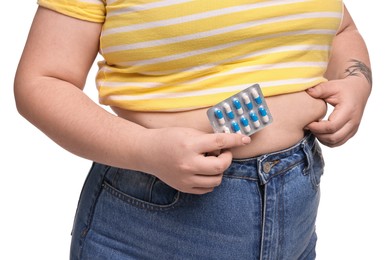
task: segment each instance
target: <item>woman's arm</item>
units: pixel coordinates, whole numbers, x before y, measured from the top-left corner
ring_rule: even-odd
[[[130,151],[124,151],[124,147],[116,144],[122,142],[132,145],[131,140],[121,140],[125,136],[120,132],[127,130],[136,135],[138,127],[115,117],[98,106],[82,92],[89,70],[97,55],[101,24],[77,20],[44,8],[39,8],[34,19],[27,42],[16,73],[14,89],[18,112],[62,147],[82,157],[99,161],[123,166],[125,158],[120,158]]]
[[[19,113],[53,140],[67,150],[79,156],[102,163],[118,167],[144,171],[155,175],[173,187],[185,192],[198,193],[209,192],[220,183],[222,173],[231,163],[231,153],[226,151],[217,157],[205,157],[204,153],[246,144],[251,139],[239,135],[225,134],[206,134],[193,129],[171,128],[149,130],[110,113],[95,103],[82,91],[89,71],[98,52],[101,24],[88,22],[69,17],[40,7],[35,16],[25,48],[16,73],[14,87],[16,103]]]
[[[372,85],[372,78],[368,51],[364,41],[347,9],[344,7],[344,16],[342,24],[339,31],[334,40],[331,53],[330,62],[325,76],[330,80],[306,91],[313,97],[324,99],[327,103],[331,104],[334,108],[328,119],[320,122],[313,122],[306,127],[313,132],[322,143],[330,147],[338,146],[343,144],[356,134],[362,118],[365,106],[371,91]]]

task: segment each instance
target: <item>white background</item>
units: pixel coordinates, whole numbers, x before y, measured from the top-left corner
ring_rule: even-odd
[[[55,260],[68,259],[71,227],[78,198],[85,177],[90,166],[90,162],[72,155],[55,144],[18,114],[15,108],[13,96],[13,77],[36,7],[35,0],[2,1],[2,14],[0,18],[1,34],[0,47],[2,58],[0,64],[0,192],[0,236],[1,242],[0,259],[24,259]],[[359,259],[390,259],[390,215],[389,210],[390,188],[390,171],[387,162],[390,144],[387,126],[390,113],[388,102],[390,95],[388,80],[389,70],[386,62],[390,61],[389,49],[390,43],[387,36],[390,23],[389,14],[385,5],[386,1],[349,0],[345,2],[367,43],[370,53],[374,75],[374,88],[366,109],[358,134],[344,146],[336,148],[323,148],[326,161],[326,171],[322,181],[322,197],[317,225],[317,229],[319,237],[317,249],[319,260]],[[96,92],[92,75],[97,71],[95,66],[85,91],[96,101]]]

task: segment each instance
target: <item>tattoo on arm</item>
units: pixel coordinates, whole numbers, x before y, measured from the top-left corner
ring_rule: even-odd
[[[363,75],[366,78],[370,85],[372,85],[372,73],[370,68],[362,62],[358,60],[354,59],[352,59],[351,62],[353,62],[353,65],[352,65],[345,70],[346,75],[347,73],[347,77],[350,76],[359,76],[359,73]]]

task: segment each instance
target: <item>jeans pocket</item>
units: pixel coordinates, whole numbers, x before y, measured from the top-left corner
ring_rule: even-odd
[[[111,190],[111,194],[118,197],[126,202],[146,208],[167,208],[172,206],[178,202],[180,193],[179,191],[171,187],[152,175],[137,171],[121,169],[116,169],[116,171],[110,171],[106,176],[105,185],[107,189]]]

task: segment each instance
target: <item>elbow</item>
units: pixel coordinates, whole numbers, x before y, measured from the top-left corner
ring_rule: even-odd
[[[25,98],[25,93],[23,93],[22,88],[23,88],[21,82],[17,76],[16,76],[14,80],[14,84],[13,88],[14,92],[14,99],[16,107],[17,110],[20,115],[24,116],[26,113],[26,106],[25,106],[23,101]]]
[[[17,74],[16,75],[14,81],[13,89],[14,93],[14,100],[16,108],[19,114],[25,118],[29,120],[29,115],[32,109],[30,103],[31,105],[31,100],[28,96],[32,97],[30,88],[28,87],[29,83],[26,83],[30,81],[26,79]]]

